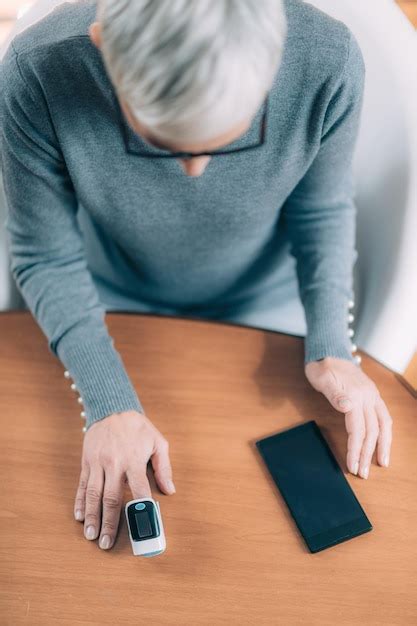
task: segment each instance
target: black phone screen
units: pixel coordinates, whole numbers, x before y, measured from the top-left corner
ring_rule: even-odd
[[[342,471],[328,444],[315,421],[313,420],[257,441],[256,445],[276,485],[280,491],[310,551],[316,552],[371,530],[372,526]]]

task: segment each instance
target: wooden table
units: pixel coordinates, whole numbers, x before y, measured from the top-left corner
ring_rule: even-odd
[[[412,23],[417,27],[417,0],[397,0],[398,4],[405,13]]]
[[[362,367],[378,385],[395,421],[390,468],[379,467],[374,459],[368,481],[352,475],[346,469],[346,435],[343,415],[332,408],[324,396],[311,387],[303,374],[303,338],[226,323],[157,315],[107,314],[107,325],[149,417],[168,440],[177,493],[169,497],[159,492],[149,468],[153,496],[160,502],[167,538],[166,553],[150,559],[132,556],[123,511],[116,545],[107,552],[83,537],[83,525],[73,519],[73,505],[79,474],[83,433],[77,396],[70,388],[61,363],[48,350],[45,337],[28,311],[0,313],[1,470],[2,482],[1,529],[1,592],[0,622],[2,626],[39,625],[212,625],[394,625],[417,624],[417,403],[392,373],[362,352]],[[278,491],[274,487],[253,445],[256,439],[312,419],[317,421],[375,530],[315,554],[309,552]],[[127,484],[124,502],[132,497]]]

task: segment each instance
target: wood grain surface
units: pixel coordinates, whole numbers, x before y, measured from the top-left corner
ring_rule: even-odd
[[[138,624],[165,625],[372,625],[400,626],[417,624],[417,403],[391,372],[360,351],[363,369],[377,384],[394,420],[390,468],[378,466],[374,457],[367,481],[346,471],[346,434],[343,415],[331,407],[325,397],[310,386],[303,373],[303,338],[221,322],[156,315],[107,314],[107,325],[149,417],[170,443],[170,455],[177,492],[172,497],[160,493],[148,468],[153,495],[160,503],[168,545],[164,554],[148,559],[132,556],[123,512],[115,546],[107,552],[83,537],[83,524],[73,519],[73,505],[79,474],[83,435],[77,393],[71,390],[62,365],[47,348],[46,338],[28,311],[0,313],[1,473],[1,540],[0,624],[10,626],[30,625],[59,626]],[[255,449],[254,440],[312,419],[316,420],[374,528],[371,532],[315,554],[309,552],[278,490],[276,490]],[[124,502],[132,497],[127,484]]]
[[[400,7],[417,29],[417,0],[397,0]]]

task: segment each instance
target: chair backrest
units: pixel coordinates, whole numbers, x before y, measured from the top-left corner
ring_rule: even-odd
[[[311,4],[346,24],[356,36],[364,56],[366,75],[363,112],[354,159],[354,167],[356,186],[358,259],[355,265],[355,343],[373,357],[398,372],[402,372],[414,353],[417,342],[417,72],[417,33],[394,0],[309,0]]]
[[[76,2],[80,0],[37,0],[15,23],[10,33],[0,48],[0,60],[4,55],[11,41],[16,35],[44,17],[53,10],[56,6],[65,2]]]
[[[0,310],[24,309],[28,308],[20,292],[17,288],[10,270],[8,245],[5,228],[6,212],[6,200],[5,200],[1,174],[0,171]],[[0,48],[0,62],[5,54],[12,39],[19,33],[44,17],[58,5],[66,0],[38,0],[30,9],[17,20],[8,36]]]

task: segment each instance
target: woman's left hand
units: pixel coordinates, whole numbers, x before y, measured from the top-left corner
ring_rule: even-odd
[[[308,380],[315,390],[322,392],[335,409],[345,414],[345,424],[348,435],[347,468],[353,474],[358,474],[363,478],[368,478],[369,471],[374,450],[378,445],[377,456],[379,465],[388,466],[392,439],[392,418],[375,384],[363,371],[358,365],[348,360],[334,357],[327,357],[321,360],[309,362],[305,366],[305,373]]]

